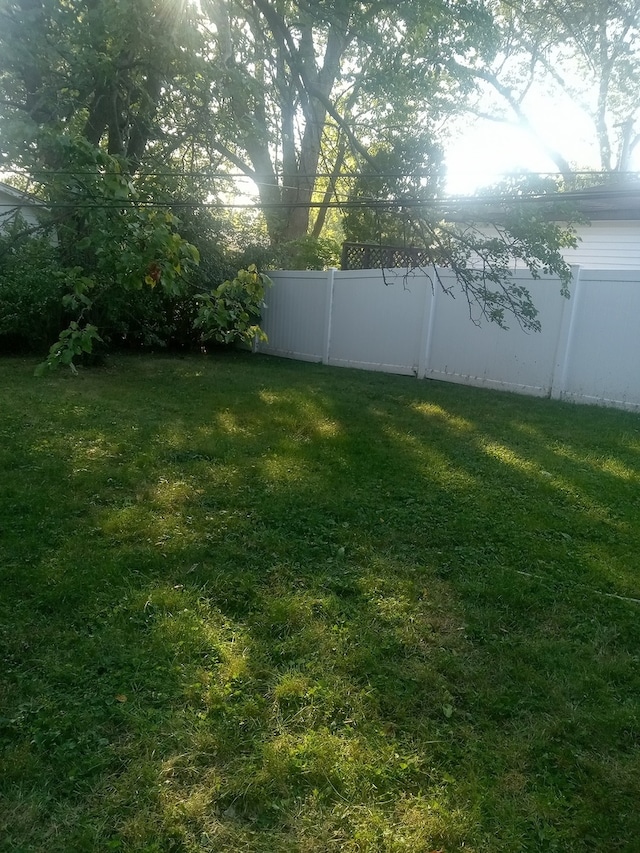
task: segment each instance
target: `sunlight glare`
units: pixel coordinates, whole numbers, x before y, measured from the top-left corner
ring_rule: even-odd
[[[558,173],[558,166],[529,132],[515,122],[467,118],[459,120],[455,135],[446,151],[447,191],[452,194],[468,194],[496,183],[507,174],[538,173]],[[531,92],[527,100],[526,113],[539,134],[540,139],[563,155],[574,169],[599,169],[598,157],[594,141],[594,129],[587,115],[567,98],[552,98],[541,92]]]

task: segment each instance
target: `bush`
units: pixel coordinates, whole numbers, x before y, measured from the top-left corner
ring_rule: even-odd
[[[306,235],[298,239],[273,245],[250,244],[243,251],[238,253],[235,258],[237,267],[247,267],[250,263],[255,263],[259,269],[276,270],[321,270],[339,266],[341,247],[340,243],[331,238],[318,238],[311,235]]]
[[[237,342],[251,344],[256,336],[264,340],[267,338],[259,326],[266,288],[271,282],[267,276],[258,272],[255,265],[250,265],[248,269],[240,269],[234,279],[225,281],[211,292],[199,294],[196,298],[198,302],[198,312],[194,325],[201,330],[201,340],[228,344]]]
[[[307,235],[284,244],[281,260],[285,269],[298,270],[320,270],[338,266],[341,248],[338,242],[330,238],[323,238]]]
[[[62,304],[62,296],[65,291],[65,276],[59,263],[57,247],[52,245],[47,236],[25,237],[26,227],[24,221],[18,220],[0,238],[0,348],[3,352],[44,351],[68,320]]]

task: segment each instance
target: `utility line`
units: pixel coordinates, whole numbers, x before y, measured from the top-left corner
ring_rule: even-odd
[[[629,193],[611,192],[577,193],[564,193],[521,195],[498,195],[482,197],[471,197],[463,196],[424,200],[414,198],[390,199],[363,198],[358,200],[330,201],[225,202],[221,201],[147,200],[116,199],[97,202],[77,201],[42,203],[48,209],[72,209],[76,211],[98,209],[122,210],[140,208],[265,210],[292,209],[357,209],[392,210],[415,209],[447,211],[467,207],[473,210],[481,210],[495,205],[562,204],[566,205],[581,201],[614,201],[626,198]],[[27,202],[10,204],[12,209],[32,206]]]
[[[433,177],[432,173],[426,170],[408,173],[396,171],[363,173],[364,172],[342,172],[337,176],[331,172],[294,173],[296,178],[340,178],[357,179],[396,178],[426,178]],[[226,180],[242,179],[255,183],[253,178],[241,172],[210,172],[205,171],[137,171],[133,177],[137,179],[147,177],[187,177]],[[46,169],[32,170],[28,173],[18,169],[0,166],[0,172],[17,175],[28,179],[36,175],[48,176],[89,176],[100,177],[110,175],[126,177],[127,173],[115,170],[78,170]],[[605,171],[579,170],[570,173],[570,177],[589,177],[606,178],[617,181],[621,178],[635,178],[640,180],[640,171],[619,171],[615,172]],[[505,179],[536,178],[557,178],[566,181],[566,175],[559,172],[500,172],[496,177]],[[257,182],[267,186],[282,186],[276,181],[281,175],[275,175],[276,183],[265,181]]]

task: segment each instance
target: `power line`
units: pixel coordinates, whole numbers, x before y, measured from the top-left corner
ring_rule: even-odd
[[[575,190],[525,193],[514,186],[514,191],[496,192],[486,194],[441,196],[428,199],[411,196],[388,199],[366,196],[355,199],[345,196],[342,200],[328,201],[303,201],[289,200],[244,202],[236,201],[194,201],[182,199],[110,199],[45,203],[49,209],[86,210],[104,209],[125,210],[129,208],[196,209],[261,211],[303,209],[338,209],[343,211],[362,209],[377,211],[429,210],[435,212],[457,212],[465,208],[485,209],[491,206],[536,203],[552,204],[578,202],[611,202],[626,199],[631,195],[640,193],[640,184],[622,186],[615,184]],[[390,177],[414,178],[417,173],[385,173]],[[612,177],[612,173],[596,173],[583,171],[573,174],[578,175],[603,176]],[[237,174],[217,173],[220,178],[230,179],[247,176]],[[121,175],[117,172],[105,173],[87,172],[83,174],[101,177],[107,174]],[[54,174],[74,176],[80,173],[68,171],[61,171]],[[558,177],[558,173],[537,173],[537,177],[552,176]],[[366,177],[359,173],[348,173],[347,177],[355,178]],[[283,190],[297,188],[278,185],[267,185]],[[623,173],[638,178],[639,173]],[[25,207],[18,202],[12,208]],[[328,173],[314,173],[318,176],[327,176]],[[53,173],[42,171],[43,176]],[[156,174],[175,175],[169,172]],[[617,179],[622,173],[614,173]],[[526,177],[532,177],[531,173],[526,173]],[[22,174],[13,169],[14,174]],[[182,175],[194,175],[186,172]]]
[[[461,207],[479,210],[496,205],[531,204],[569,204],[573,202],[623,200],[629,196],[629,191],[612,191],[577,192],[522,195],[494,195],[481,197],[455,196],[425,200],[413,198],[389,199],[366,198],[331,202],[319,201],[235,202],[214,201],[210,202],[165,200],[108,200],[97,202],[74,201],[43,204],[48,210],[61,209],[78,211],[103,209],[120,210],[141,208],[202,209],[271,210],[314,209],[354,209],[387,210],[417,209],[446,211]],[[30,202],[11,204],[11,209],[31,207]]]
[[[397,171],[383,172],[342,172],[337,175],[331,172],[294,173],[296,178],[310,179],[330,178],[363,179],[388,178],[405,179],[434,177],[430,171],[404,172]],[[185,177],[224,180],[248,180],[255,184],[255,177],[242,172],[228,172],[188,171],[180,170],[178,171],[138,171],[132,177],[137,179],[147,177]],[[28,174],[21,170],[2,166],[0,172],[13,174],[29,179],[37,175],[46,176],[91,176],[95,177],[112,176],[126,177],[127,173],[115,170],[77,170],[49,169],[31,170]],[[640,179],[640,171],[607,171],[577,170],[569,173],[569,177],[587,177],[615,179],[626,178]],[[557,178],[566,180],[568,173],[554,172],[507,172],[497,173],[497,177],[507,179]],[[279,173],[274,175],[276,183],[257,181],[266,186],[282,186],[276,181],[284,175]]]

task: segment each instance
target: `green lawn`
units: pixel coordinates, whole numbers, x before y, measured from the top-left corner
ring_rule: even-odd
[[[107,368],[33,379],[34,361],[0,360],[0,850],[26,853],[271,851],[412,851],[612,853],[640,848],[640,416],[404,378],[342,370],[225,352],[210,358],[114,358]]]

